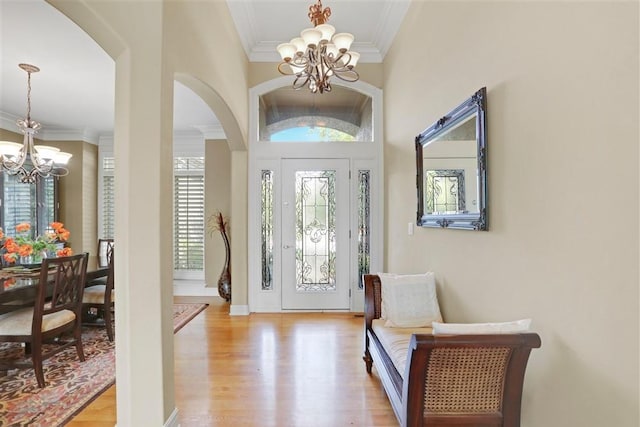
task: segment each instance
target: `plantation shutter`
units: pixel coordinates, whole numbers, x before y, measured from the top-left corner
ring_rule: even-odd
[[[41,194],[38,194],[38,207],[37,211],[38,219],[38,234],[42,235],[45,232],[52,232],[50,224],[55,221],[57,217],[56,212],[56,191],[55,178],[51,177],[41,179],[41,186],[36,189],[41,189]]]
[[[6,235],[14,235],[16,225],[26,222],[31,225],[33,234],[44,234],[48,229],[49,223],[55,221],[57,216],[56,206],[57,202],[56,182],[54,177],[44,178],[39,178],[36,184],[19,183],[18,177],[2,172],[0,176],[1,200],[1,226]]]
[[[109,239],[114,239],[114,233],[115,212],[114,199],[115,190],[114,185],[114,157],[104,157],[102,163],[103,167],[102,184],[102,202],[101,215],[102,229],[100,238]]]
[[[173,235],[174,247],[174,271],[179,272],[195,271],[200,273],[204,271],[204,170],[204,157],[175,157],[174,162],[174,231]],[[101,197],[100,205],[101,227],[101,238],[114,238],[114,212],[115,206],[114,191],[114,157],[104,157],[102,162]]]
[[[204,267],[204,157],[176,157],[174,164],[174,270],[191,270],[202,271]]]
[[[33,225],[36,221],[36,204],[35,185],[22,183],[18,181],[16,176],[12,176],[4,172],[4,193],[3,204],[4,232],[14,236],[16,224],[27,222]]]

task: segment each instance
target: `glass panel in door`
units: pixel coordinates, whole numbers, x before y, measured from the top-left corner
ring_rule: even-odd
[[[348,183],[349,161],[345,159],[283,159],[283,194],[282,227],[283,286],[282,309],[349,309],[349,188]]]

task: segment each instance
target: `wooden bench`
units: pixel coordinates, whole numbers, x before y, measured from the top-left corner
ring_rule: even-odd
[[[541,347],[540,337],[534,333],[471,335],[448,335],[412,334],[410,339],[404,373],[399,373],[373,328],[373,320],[381,318],[381,283],[378,275],[362,275],[365,294],[365,344],[364,359],[367,372],[371,373],[374,364],[399,422],[403,426],[492,426],[513,427],[520,426],[521,401],[525,370],[531,349]]]

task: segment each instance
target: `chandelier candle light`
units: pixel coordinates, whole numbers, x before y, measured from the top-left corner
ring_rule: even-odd
[[[20,68],[28,73],[27,107],[27,117],[16,122],[24,136],[22,144],[6,141],[0,141],[0,168],[12,175],[18,175],[21,183],[35,183],[39,177],[64,176],[68,174],[68,170],[64,167],[72,156],[70,153],[62,152],[57,148],[43,145],[34,145],[34,135],[40,129],[41,124],[31,119],[31,74],[41,71],[38,67],[28,64],[19,64]]]
[[[308,16],[315,27],[303,30],[300,37],[296,37],[288,43],[281,44],[276,48],[283,61],[278,67],[280,74],[296,76],[292,88],[299,89],[306,85],[312,93],[322,93],[331,91],[330,77],[334,76],[348,82],[354,82],[359,79],[359,75],[354,69],[360,57],[359,53],[349,50],[355,36],[349,33],[335,33],[335,28],[326,23],[331,14],[330,7],[323,9],[321,1],[318,0],[316,4],[310,5]]]

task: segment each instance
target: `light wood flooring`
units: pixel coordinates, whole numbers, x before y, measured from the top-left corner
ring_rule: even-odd
[[[375,370],[371,376],[366,373],[363,360],[363,318],[350,313],[318,313],[252,314],[248,316],[228,316],[228,305],[219,297],[176,297],[176,302],[207,302],[211,305],[175,335],[176,405],[179,411],[179,422],[182,427],[232,426],[299,427],[399,426]],[[116,421],[115,386],[105,392],[69,423],[68,427],[113,427]]]

